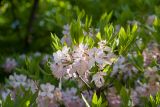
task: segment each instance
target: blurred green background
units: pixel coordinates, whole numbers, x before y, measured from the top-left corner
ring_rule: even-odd
[[[50,33],[56,33],[59,37],[63,37],[62,36],[63,25],[70,23],[74,18],[75,20],[77,15],[80,11],[84,10],[87,15],[93,18],[92,26],[98,26],[98,22],[102,14],[106,12],[113,12],[112,16],[111,21],[114,25],[120,24],[125,26],[129,20],[137,20],[145,23],[144,20],[147,20],[148,15],[155,15],[160,16],[160,0],[0,0],[0,55],[10,55],[14,53],[19,53],[38,52],[36,51],[51,53],[52,51],[50,44],[51,44]]]

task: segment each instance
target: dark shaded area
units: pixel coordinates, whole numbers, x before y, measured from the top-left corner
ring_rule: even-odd
[[[0,53],[3,54],[22,53],[39,51],[42,52],[46,52],[51,53],[51,46],[50,33],[56,33],[60,38],[62,35],[62,31],[63,25],[71,22],[71,20],[75,19],[77,15],[77,10],[84,10],[88,16],[92,16],[93,20],[92,26],[97,26],[99,22],[97,22],[103,13],[113,11],[112,22],[117,24],[118,23],[124,25],[126,24],[128,20],[139,20],[143,22],[142,19],[146,19],[148,15],[156,14],[156,15],[160,16],[160,1],[158,0],[120,0],[64,0],[0,0]]]

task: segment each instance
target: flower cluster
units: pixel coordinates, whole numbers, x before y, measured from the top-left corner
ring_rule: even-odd
[[[109,88],[109,90],[107,94],[107,97],[109,104],[110,107],[121,107],[121,100],[120,96],[115,93],[117,93],[115,88]]]
[[[134,66],[133,67],[133,63],[132,65],[128,60],[127,62],[127,59],[122,56],[121,55],[116,63],[114,63],[113,67],[113,71],[111,72],[111,76],[120,76],[120,73],[122,75],[124,80],[125,80],[130,77],[131,77],[136,74],[138,73],[138,69]]]
[[[23,86],[26,90],[31,89],[32,92],[35,93],[37,88],[36,84],[33,80],[29,79],[24,75],[21,75],[23,74],[17,75],[15,72],[14,74],[9,76],[9,78],[8,85],[15,89],[21,87],[19,86]]]
[[[159,49],[158,44],[154,43],[150,43],[148,47],[149,48],[146,48],[143,52],[144,61],[144,65],[145,67],[149,66],[152,62],[153,61],[155,60],[159,65],[160,63],[160,49],[159,51],[158,47]]]
[[[3,75],[7,75],[9,77],[6,82],[6,83],[0,91],[2,97],[4,101],[9,94],[13,102],[16,98],[17,93],[22,93],[22,97],[25,94],[21,91],[31,91],[31,94],[36,95],[36,103],[38,107],[58,107],[62,106],[69,107],[83,107],[89,104],[113,107],[120,107],[126,104],[128,106],[143,106],[145,102],[149,102],[149,98],[151,95],[154,96],[160,91],[160,77],[159,73],[160,67],[160,52],[159,45],[155,43],[149,43],[147,48],[141,49],[143,46],[143,38],[139,37],[135,38],[135,46],[140,48],[138,51],[133,49],[127,49],[129,44],[125,47],[125,43],[119,43],[128,41],[129,43],[131,38],[126,36],[134,36],[131,34],[135,31],[134,24],[137,23],[139,27],[143,24],[135,20],[133,21],[128,21],[129,25],[133,26],[133,30],[128,29],[125,31],[120,25],[116,25],[115,31],[113,30],[113,26],[108,27],[109,25],[105,26],[105,31],[99,32],[104,29],[95,29],[89,28],[84,30],[84,24],[79,23],[82,28],[80,33],[83,37],[84,41],[78,40],[71,35],[72,30],[77,31],[71,27],[74,27],[67,24],[62,28],[64,28],[63,32],[64,36],[61,41],[55,37],[55,42],[62,42],[60,43],[55,43],[59,50],[55,51],[52,56],[47,54],[45,55],[39,52],[34,53],[28,57],[24,54],[20,55],[17,61],[8,57],[3,65],[4,70]],[[146,23],[150,26],[150,25],[155,17],[151,16]],[[17,71],[23,73],[28,75],[16,74]],[[108,40],[107,42],[108,37],[106,36],[110,36],[110,39],[114,38],[115,40]],[[138,28],[138,33],[140,33],[142,29]],[[124,56],[122,52],[126,50],[126,54]],[[57,87],[58,85],[57,80],[59,80],[59,88]],[[32,79],[27,78],[27,76],[32,77]],[[17,65],[21,67],[16,69]],[[150,30],[147,34],[151,34]],[[129,38],[129,41],[125,39],[125,38]],[[39,82],[32,81],[33,79]],[[129,97],[124,99],[124,96]],[[124,34],[126,37],[123,37]],[[13,73],[10,71],[14,71]]]
[[[94,75],[92,80],[94,81],[97,87],[99,87],[103,86],[104,83],[103,76],[107,75],[104,73],[106,72],[99,72],[103,70],[105,66],[110,65],[113,63],[116,56],[115,54],[111,52],[111,48],[106,45],[106,41],[101,41],[99,42],[98,43],[98,47],[88,48],[88,46],[83,44],[79,44],[78,46],[74,46],[73,49],[70,48],[66,46],[63,47],[62,50],[58,50],[57,52],[53,53],[54,62],[52,62],[50,66],[53,74],[55,77],[59,79],[63,77],[65,78],[69,78],[73,77],[74,78],[79,77],[85,81],[86,82],[90,81],[88,79],[88,78],[91,72],[90,71],[92,68],[93,67],[97,66],[100,71],[96,74]]]
[[[6,92],[5,90],[1,92],[2,94],[3,99],[5,100],[8,95],[9,95],[9,93],[14,100],[17,89],[21,89],[22,86],[23,88],[24,86],[25,90],[29,90],[30,89],[32,93],[35,93],[37,89],[38,89],[36,84],[33,80],[29,79],[24,75],[21,74],[19,75],[15,73],[14,74],[9,76],[9,81],[8,79],[6,86],[5,84],[5,88],[8,90]]]
[[[55,86],[54,86],[49,83],[46,84],[41,84],[40,86],[41,90],[40,90],[38,95],[37,100],[38,107],[43,107],[48,105],[50,107],[54,106],[57,107],[59,106],[56,104],[56,100],[55,97],[57,96],[54,96]]]
[[[41,84],[40,86],[41,90],[40,90],[38,95],[37,100],[38,107],[42,107],[46,106],[51,107],[59,107],[60,105],[64,105],[66,107],[84,107],[85,105],[83,101],[80,97],[76,95],[77,91],[78,90],[74,88],[68,89],[68,87],[66,91],[60,90],[61,89],[54,87],[56,86],[49,84],[51,83],[47,83],[45,84]]]

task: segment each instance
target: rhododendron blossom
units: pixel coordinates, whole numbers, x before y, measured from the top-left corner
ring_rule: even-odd
[[[103,86],[105,81],[103,77],[104,76],[106,76],[106,73],[104,72],[97,72],[97,73],[93,75],[92,80],[93,82],[94,80],[95,85],[99,88]]]
[[[6,72],[10,73],[11,71],[15,69],[18,64],[17,63],[15,60],[16,59],[7,58],[4,64],[2,65],[5,71]]]
[[[59,79],[61,78],[65,78],[65,79],[73,77],[75,78],[80,77],[85,83],[89,82],[89,76],[91,75],[91,71],[92,67],[96,66],[101,70],[103,70],[105,66],[110,65],[114,62],[114,59],[116,59],[116,55],[113,54],[111,50],[106,44],[106,43],[105,39],[103,42],[103,40],[99,42],[98,43],[99,47],[96,47],[90,48],[85,44],[79,43],[81,44],[74,46],[72,49],[65,46],[61,49],[63,50],[58,50],[57,52],[53,53],[53,58],[54,60],[50,65],[52,72],[52,73],[55,77]],[[105,79],[104,81],[103,76],[105,76],[104,72],[96,72],[98,73],[94,75],[92,79],[92,82],[93,80],[98,88],[99,88],[102,86],[103,86]]]
[[[47,97],[51,99],[52,99],[54,95],[53,92],[55,88],[55,86],[54,86],[49,83],[45,84],[41,84],[41,86],[40,86],[42,90],[42,91],[39,92],[39,95],[43,97]]]

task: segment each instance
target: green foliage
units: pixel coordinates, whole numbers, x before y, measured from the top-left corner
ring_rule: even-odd
[[[142,20],[147,18],[145,17],[141,18],[141,15],[146,16],[149,14],[155,14],[160,17],[159,10],[159,0],[154,0],[150,1],[148,0],[144,1],[142,0],[134,1],[130,2],[129,0],[120,0],[114,1],[98,0],[87,0],[83,1],[79,0],[73,1],[75,0],[38,0],[37,7],[33,13],[34,0],[24,0],[20,2],[15,0],[14,1],[4,0],[1,2],[0,13],[0,43],[1,53],[6,54],[12,53],[16,51],[21,53],[25,51],[35,51],[39,50],[40,51],[51,52],[50,43],[48,42],[50,39],[49,32],[57,33],[60,38],[63,36],[61,32],[63,25],[71,22],[77,18],[80,11],[82,10],[87,14],[85,26],[86,31],[88,27],[92,25],[96,26],[99,21],[99,24],[101,33],[104,35],[104,26],[112,21],[115,24],[121,24],[125,25],[128,20]],[[30,34],[32,38],[28,38],[30,42],[30,46],[25,46],[26,39]],[[31,18],[32,11],[34,17]],[[83,16],[84,14],[80,15]],[[158,36],[155,37],[158,38]]]
[[[127,31],[125,31],[125,30],[122,26],[118,34],[118,42],[117,40],[118,44],[117,42],[119,49],[119,54],[122,55],[120,54],[124,55],[128,52],[131,47],[131,45],[132,47],[134,43],[135,43],[137,35],[136,36],[137,26],[136,24],[132,27],[131,31],[129,26],[127,29]]]
[[[85,23],[84,27],[85,26],[84,28],[87,32],[91,26],[92,22],[92,17],[89,17],[87,14],[85,19]]]
[[[155,19],[153,23],[155,31],[153,33],[153,37],[159,44],[160,42],[160,35],[159,37],[160,29],[160,19],[159,18],[155,18]]]
[[[72,43],[74,44],[78,44],[82,43],[82,42],[84,38],[82,27],[80,20],[78,19],[77,21],[73,21],[71,24],[71,25],[70,29],[71,27],[70,33],[71,31]]]
[[[104,0],[32,0],[28,0],[18,1],[14,0],[10,1],[8,0],[0,1],[0,53],[1,57],[6,56],[9,54],[18,53],[18,54],[31,52],[38,51],[50,53],[55,52],[62,49],[63,46],[61,42],[63,26],[66,24],[69,24],[72,46],[77,45],[81,43],[87,44],[91,48],[98,45],[96,44],[102,40],[106,40],[107,45],[111,47],[113,52],[118,56],[125,56],[129,53],[135,52],[138,55],[132,55],[131,53],[131,58],[128,58],[130,63],[139,70],[138,73],[132,78],[123,79],[123,74],[118,74],[114,77],[110,77],[113,65],[104,67],[103,72],[107,72],[107,76],[105,78],[105,84],[103,88],[100,88],[101,92],[95,92],[92,98],[91,107],[100,107],[107,106],[106,98],[103,96],[103,92],[113,85],[120,94],[122,101],[121,107],[128,107],[132,106],[130,96],[130,89],[136,85],[135,81],[139,80],[142,82],[147,81],[142,75],[143,72],[139,72],[140,71],[144,71],[144,59],[142,54],[143,50],[147,47],[150,42],[155,42],[160,43],[160,21],[159,17],[160,15],[159,0],[136,0],[131,2],[130,0],[120,0],[114,1]],[[57,86],[59,81],[53,77],[48,63],[41,65],[42,56],[38,57],[32,57],[32,59],[28,57],[24,61],[20,61],[17,68],[13,71],[19,74],[24,74],[28,77],[41,83],[49,82]],[[2,102],[2,106],[7,107],[36,107],[36,102],[37,93],[33,94],[29,91],[25,91],[22,87],[22,90],[18,90],[14,102],[9,95],[6,100]],[[160,93],[157,93],[156,96],[150,96],[149,100],[145,97],[142,101],[146,107],[150,107],[151,106],[155,107],[160,105]],[[75,81],[63,81],[62,89],[67,89],[67,87],[78,87]],[[148,16],[153,14],[157,15],[154,20],[153,25],[147,24]],[[4,73],[0,72],[0,77],[1,81],[8,78],[11,73]],[[93,67],[90,72],[94,74],[99,71],[98,67]],[[82,98],[84,101],[87,107],[90,107],[89,103],[81,93]],[[158,66],[157,60],[152,60],[151,66]],[[133,20],[140,22],[140,24],[134,24]],[[92,36],[89,34],[92,27],[93,29]],[[115,28],[118,26],[124,26],[119,29]],[[1,66],[0,71],[3,71],[3,66]],[[91,85],[94,91],[94,86],[92,82]],[[20,93],[23,89],[23,95],[20,95]],[[138,40],[142,40],[140,44],[139,45]],[[54,32],[52,33],[50,37],[49,32]],[[37,1],[39,1],[35,4],[33,4]]]
[[[156,107],[160,106],[160,92],[157,92],[156,96],[154,98],[151,94],[150,97],[150,102],[152,106],[152,107]]]
[[[28,56],[25,60],[25,64],[23,66],[16,68],[16,72],[22,74],[26,75],[27,76],[32,79],[41,83],[42,81],[42,83],[47,82],[54,83],[52,84],[58,85],[58,83],[56,79],[52,76],[50,68],[48,63],[44,64],[44,66],[43,66],[40,64],[42,59],[42,56],[38,56],[40,57],[34,57],[34,59],[30,59]]]
[[[102,105],[102,97],[100,95],[99,99],[96,93],[97,92],[94,92],[92,99],[92,107],[103,107],[101,106],[105,104],[103,103]]]
[[[61,50],[62,49],[62,45],[59,38],[58,38],[55,33],[54,36],[51,32],[52,45],[52,47],[54,51]]]
[[[36,59],[32,60],[28,58],[26,58],[26,66],[21,68],[17,68],[17,70],[18,72],[26,75],[34,79],[38,80],[40,77],[40,69],[38,68],[40,68],[39,64],[40,58],[36,58],[38,59],[34,58]]]
[[[100,27],[100,31],[102,34],[103,36],[104,34],[104,28],[109,22],[111,18],[112,14],[112,12],[108,13],[110,14],[104,13],[101,17],[99,23]]]
[[[105,40],[106,38],[108,43],[109,43],[113,41],[115,36],[113,33],[114,33],[114,29],[113,25],[107,25],[104,27],[105,35]]]
[[[120,93],[120,94],[122,101],[122,107],[130,107],[131,106],[130,97],[130,96],[125,87],[122,87]]]
[[[143,64],[144,66],[144,61],[143,57],[141,53],[137,53],[137,56],[134,57],[132,54],[132,59],[130,59],[134,62],[133,63],[138,70],[140,71],[144,71],[143,67],[144,69]]]
[[[85,35],[83,43],[84,42],[86,44],[88,44],[88,46],[93,47],[95,43],[95,42],[92,37],[86,36]]]
[[[32,92],[30,90],[26,91],[22,88],[23,90],[23,94],[22,96],[21,89],[17,90],[16,97],[15,95],[15,100],[12,100],[11,96],[9,95],[11,94],[8,95],[6,100],[4,101],[2,101],[2,107],[37,107],[36,101],[37,95],[39,93],[32,94]]]

